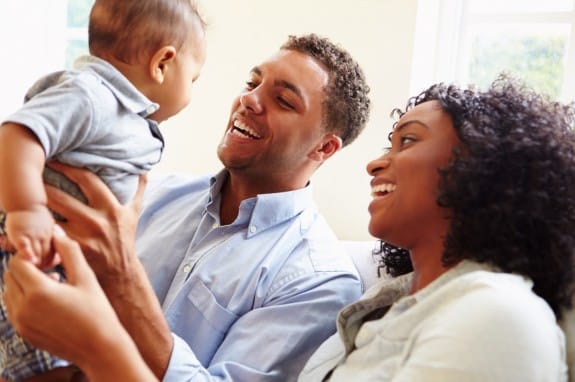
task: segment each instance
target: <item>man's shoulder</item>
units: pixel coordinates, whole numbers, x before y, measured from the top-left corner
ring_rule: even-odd
[[[210,176],[205,176],[174,173],[176,174],[161,174],[150,176],[144,195],[143,206],[144,204],[144,213],[148,210],[163,207],[176,201],[185,198],[196,198],[198,193],[206,192],[210,186]]]
[[[195,190],[203,190],[209,188],[211,176],[205,175],[198,175],[179,173],[172,173],[168,174],[155,174],[150,176],[146,188],[145,195],[145,199],[156,198],[162,195],[170,194],[179,195],[184,195]]]
[[[166,188],[176,188],[185,186],[191,184],[197,184],[210,185],[210,181],[213,175],[184,173],[180,172],[175,172],[173,173],[155,173],[150,175],[148,181],[147,189]]]
[[[357,275],[357,271],[351,258],[345,248],[342,241],[338,238],[329,225],[319,213],[316,218],[303,237],[303,244],[306,249],[306,253],[314,270],[318,272],[349,272]]]

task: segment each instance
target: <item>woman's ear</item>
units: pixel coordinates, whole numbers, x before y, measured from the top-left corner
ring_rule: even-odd
[[[331,133],[324,136],[321,141],[310,155],[311,159],[322,162],[330,157],[342,148],[342,139],[338,136]]]
[[[176,55],[176,51],[175,47],[171,46],[164,46],[156,51],[152,56],[149,63],[149,72],[153,80],[158,84],[162,84],[169,69],[170,65],[174,62]]]

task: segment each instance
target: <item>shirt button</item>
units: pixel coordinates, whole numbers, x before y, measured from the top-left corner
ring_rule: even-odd
[[[218,227],[220,225],[217,223],[213,223],[212,225],[212,229],[214,229]]]
[[[257,227],[253,225],[249,227],[249,232],[251,233],[255,233],[257,231]]]
[[[191,269],[191,265],[188,264],[183,267],[183,271],[186,275],[187,274],[189,273]]]

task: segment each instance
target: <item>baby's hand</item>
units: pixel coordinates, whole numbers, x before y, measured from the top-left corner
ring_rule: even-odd
[[[51,213],[47,207],[43,205],[37,205],[32,208],[27,210],[15,210],[7,213],[5,230],[9,241],[14,248],[17,255],[25,257],[41,268],[48,266],[53,262],[53,250],[51,245],[51,241],[53,232],[54,220]]]

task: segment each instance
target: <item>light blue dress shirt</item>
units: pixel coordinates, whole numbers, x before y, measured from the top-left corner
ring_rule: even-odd
[[[219,218],[220,190],[228,172],[222,171],[214,179],[171,176],[149,183],[137,235],[137,249],[172,330],[175,342],[165,381],[295,381],[306,360],[323,341],[336,331],[335,322],[338,310],[361,296],[361,282],[351,261],[341,248],[338,240],[321,215],[312,199],[311,186],[295,191],[260,195],[242,202],[238,216],[232,224],[221,226]]]

